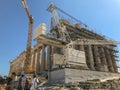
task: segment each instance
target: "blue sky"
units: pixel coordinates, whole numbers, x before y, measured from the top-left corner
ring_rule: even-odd
[[[33,16],[34,20],[34,26],[33,28],[37,27],[40,23],[44,23],[43,22],[47,24],[47,28],[49,29],[50,20],[51,14],[48,12],[46,10],[50,2],[54,2],[56,6],[57,6],[71,15],[75,17],[83,22],[89,26],[90,28],[91,29],[108,37],[114,40],[120,41],[120,0],[27,0],[27,3],[30,11]],[[5,0],[1,0],[0,3],[0,48],[0,74],[5,75],[7,75],[9,71],[9,61],[13,60],[14,58],[24,50],[25,50],[26,46],[27,37],[28,23],[28,19],[23,7],[22,8],[21,0],[11,0],[13,1]],[[118,48],[120,52],[120,45]]]

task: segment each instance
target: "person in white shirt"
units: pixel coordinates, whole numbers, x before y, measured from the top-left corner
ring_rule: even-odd
[[[35,74],[34,73],[32,80],[32,85],[30,89],[31,90],[38,90],[35,88],[37,88],[39,81]]]

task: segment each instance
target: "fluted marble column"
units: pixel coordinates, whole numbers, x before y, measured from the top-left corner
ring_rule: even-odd
[[[115,73],[118,73],[118,69],[116,61],[114,54],[114,51],[110,51],[112,63],[114,70]]]
[[[99,55],[98,47],[96,46],[94,46],[94,50],[95,62],[95,69],[99,71],[102,71],[102,69],[101,66],[102,68],[101,61]]]
[[[40,72],[40,54],[41,48],[38,48],[37,51],[37,57],[36,68],[36,72]]]
[[[80,45],[80,51],[84,51],[84,45]]]
[[[88,45],[88,54],[89,60],[88,58],[89,62],[88,60],[90,68],[91,70],[95,70],[94,65],[93,53],[92,50],[91,45]]]
[[[42,55],[41,66],[41,70],[45,70],[46,64],[46,48],[45,50],[46,46],[44,44],[42,47]]]
[[[116,73],[118,73],[118,69],[116,61],[114,57],[112,55],[111,59],[112,57],[112,61],[115,74]]]
[[[50,83],[51,79],[51,71],[52,67],[51,56],[52,46],[48,46],[48,53],[46,54],[48,54],[47,58],[47,62],[48,72],[48,80]]]
[[[105,51],[106,49],[106,55],[108,66],[109,72],[114,72],[114,69],[112,63],[111,56],[109,51],[106,47]]]
[[[79,45],[77,50],[79,50],[85,52],[85,50],[83,45]],[[83,68],[88,68],[87,61],[86,64]],[[85,54],[86,54],[87,53],[85,53]],[[85,60],[86,62],[86,59]]]
[[[101,53],[101,58],[102,56],[101,61],[101,62],[104,68],[104,71],[108,71],[107,62],[105,55],[105,52],[103,47],[100,47]]]

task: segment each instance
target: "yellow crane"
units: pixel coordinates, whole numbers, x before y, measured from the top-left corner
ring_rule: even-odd
[[[32,38],[32,34],[33,22],[33,18],[29,11],[28,7],[26,3],[26,0],[22,0],[22,4],[27,14],[29,21],[28,35],[27,43],[26,50],[26,58],[24,62],[24,69],[23,67],[24,70],[23,71],[28,74],[33,72],[31,65],[31,50]]]

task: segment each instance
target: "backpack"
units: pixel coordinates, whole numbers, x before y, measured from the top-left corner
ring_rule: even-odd
[[[40,83],[40,82],[38,78],[36,78],[35,81],[37,84],[38,86]]]

